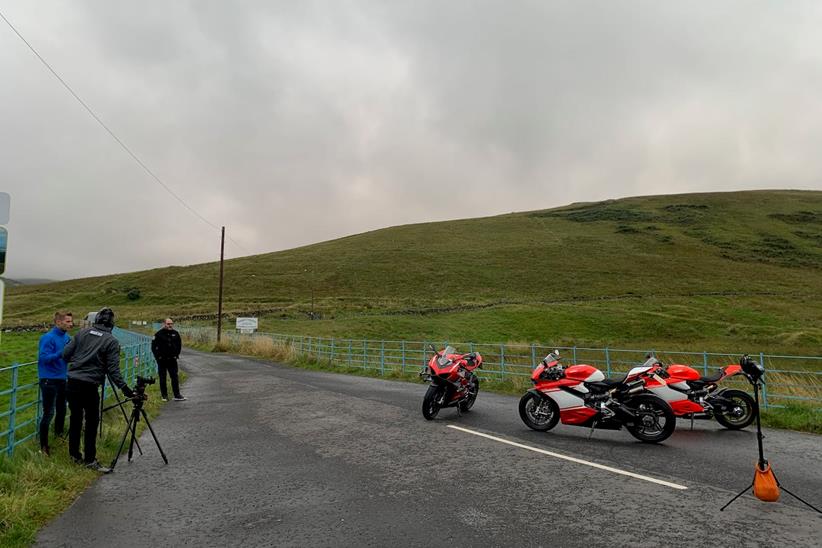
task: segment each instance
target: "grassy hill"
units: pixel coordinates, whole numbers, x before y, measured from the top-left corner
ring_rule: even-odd
[[[262,317],[262,330],[320,335],[522,341],[535,340],[575,344],[648,345],[715,350],[800,351],[819,354],[822,334],[822,191],[752,191],[641,197],[473,219],[393,227],[286,251],[231,260],[225,264],[225,310],[231,315],[254,313]],[[47,321],[56,308],[69,308],[81,315],[104,304],[114,307],[123,319],[158,319],[167,315],[204,319],[216,309],[218,263],[209,263],[8,289],[4,325]],[[322,320],[308,320],[312,300]],[[129,301],[128,291],[138,288],[141,298]]]

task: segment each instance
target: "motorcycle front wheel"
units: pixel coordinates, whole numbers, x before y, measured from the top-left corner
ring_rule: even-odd
[[[633,425],[626,424],[626,428],[635,438],[647,443],[658,443],[664,441],[674,432],[676,419],[670,405],[660,398],[649,394],[634,396],[626,404],[638,416]]]
[[[467,389],[468,390],[468,394],[464,400],[458,404],[461,412],[466,412],[470,410],[473,406],[476,400],[479,390],[479,377],[473,376],[471,380]]]
[[[432,420],[436,417],[440,409],[439,401],[441,392],[441,388],[434,385],[430,385],[424,397],[422,405],[422,413],[425,419]]]
[[[756,414],[756,402],[750,395],[743,391],[739,390],[726,390],[722,392],[721,397],[731,401],[733,405],[729,408],[725,408],[715,413],[715,418],[719,424],[727,428],[736,430],[745,428],[751,424],[755,418]]]
[[[549,398],[541,398],[533,393],[527,392],[521,399],[519,403],[519,413],[522,420],[529,428],[539,431],[546,431],[552,429],[557,423],[559,419],[559,409],[555,401]]]

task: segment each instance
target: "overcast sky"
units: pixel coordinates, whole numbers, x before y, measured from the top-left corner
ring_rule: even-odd
[[[822,2],[665,2],[569,1],[333,1],[157,2],[0,0],[0,10],[98,115],[170,187],[203,216],[226,230],[245,250],[228,243],[228,257],[285,249],[387,226],[554,207],[572,202],[651,194],[767,188],[822,189]],[[12,194],[7,277],[67,278],[210,261],[219,257],[219,233],[183,207],[137,165],[57,81],[4,22],[0,21],[0,190]]]

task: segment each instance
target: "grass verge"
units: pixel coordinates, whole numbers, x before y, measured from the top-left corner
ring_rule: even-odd
[[[38,453],[38,442],[34,439],[16,448],[13,457],[0,456],[0,547],[23,547],[32,545],[39,529],[65,510],[94,480],[98,474],[72,462],[68,455],[67,440],[52,440],[52,455],[48,457]],[[106,412],[103,421],[103,439],[98,439],[97,448],[98,460],[107,466],[114,457],[124,430],[124,422],[117,409]],[[150,418],[156,416],[162,405],[158,384],[147,387],[149,398],[144,407]],[[152,444],[142,444],[150,453],[157,450]],[[140,433],[145,426],[145,421],[140,421],[137,426]],[[181,383],[186,378],[181,372]],[[126,411],[130,412],[130,406],[126,406]],[[126,456],[121,456],[122,463]]]
[[[822,410],[816,409],[809,406],[794,404],[789,404],[784,407],[776,408],[771,408],[762,411],[761,416],[762,424],[766,427],[794,430],[818,434],[822,434]]]

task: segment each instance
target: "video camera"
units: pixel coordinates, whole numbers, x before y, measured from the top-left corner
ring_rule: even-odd
[[[765,371],[763,365],[756,362],[747,355],[743,355],[739,363],[743,372],[752,384],[759,382]]]
[[[145,377],[137,376],[134,390],[135,394],[141,397],[145,395],[145,389],[147,385],[155,384],[155,378],[151,377]]]

